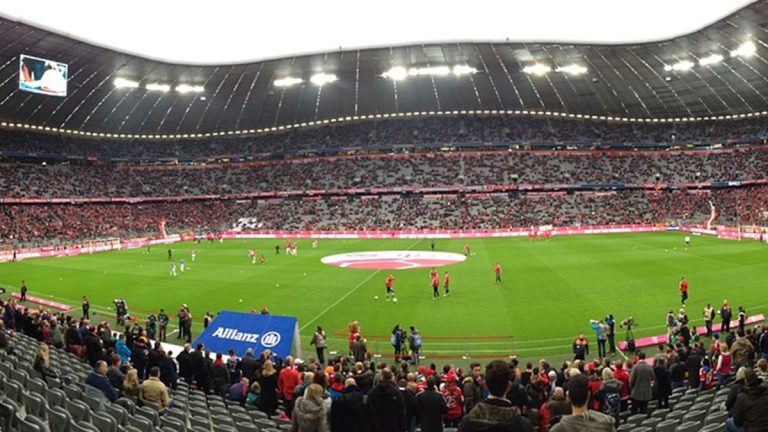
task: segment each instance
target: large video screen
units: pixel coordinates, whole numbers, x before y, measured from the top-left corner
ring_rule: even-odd
[[[21,55],[19,66],[19,88],[22,90],[42,94],[62,97],[67,95],[68,65],[54,61],[25,55]]]

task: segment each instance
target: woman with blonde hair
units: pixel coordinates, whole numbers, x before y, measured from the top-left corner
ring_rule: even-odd
[[[317,384],[311,384],[307,389],[305,395],[300,397],[296,400],[292,414],[292,432],[327,432],[330,430],[328,421],[329,411],[327,405],[323,403],[323,396],[325,391],[321,385]]]
[[[58,373],[50,367],[50,354],[49,345],[43,343],[38,346],[33,364],[33,369],[41,374],[41,378],[44,380],[48,377],[54,378],[58,378]]]
[[[127,373],[123,382],[122,390],[124,395],[125,396],[137,402],[138,398],[140,389],[140,384],[138,378],[138,370],[132,367]]]
[[[261,393],[258,402],[260,409],[269,415],[274,415],[278,406],[277,399],[278,376],[271,360],[265,360],[259,374],[258,382],[261,387]]]
[[[717,360],[717,364],[715,370],[716,376],[718,381],[718,385],[721,387],[725,385],[728,379],[731,372],[732,366],[732,360],[728,345],[721,341],[720,350],[720,354]]]

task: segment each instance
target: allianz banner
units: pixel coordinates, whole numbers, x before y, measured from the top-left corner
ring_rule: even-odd
[[[193,346],[201,343],[213,353],[219,352],[226,354],[231,348],[239,356],[244,356],[248,348],[252,348],[256,357],[267,348],[283,359],[290,354],[294,341],[296,341],[296,356],[301,358],[301,351],[299,343],[297,319],[293,317],[222,311],[208,327],[195,341]]]

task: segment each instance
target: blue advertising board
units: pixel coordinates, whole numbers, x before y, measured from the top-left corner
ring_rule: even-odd
[[[252,348],[256,356],[267,348],[283,359],[291,354],[291,350],[298,333],[297,319],[293,317],[222,311],[195,341],[193,346],[201,343],[212,352],[227,353],[231,348],[239,356],[244,356],[248,348]],[[297,355],[301,356],[300,347],[297,346]]]

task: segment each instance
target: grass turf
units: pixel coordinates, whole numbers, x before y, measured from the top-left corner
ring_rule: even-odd
[[[136,317],[164,307],[172,316],[183,302],[188,304],[197,320],[208,310],[248,311],[266,306],[273,314],[298,316],[304,350],[310,349],[308,342],[316,325],[322,325],[328,333],[344,333],[347,323],[359,319],[371,351],[391,354],[387,336],[395,324],[418,327],[424,336],[424,353],[459,359],[463,354],[493,356],[515,353],[524,359],[568,355],[573,337],[582,332],[594,339],[587,322],[613,312],[618,321],[632,314],[639,323],[635,337],[663,334],[666,310],[680,308],[678,281],[684,275],[690,283],[689,315],[696,325],[702,325],[701,310],[709,302],[718,307],[726,297],[734,308],[743,304],[749,314],[768,313],[765,283],[768,272],[768,247],[752,241],[739,242],[694,236],[691,247],[685,250],[682,233],[564,236],[533,242],[523,239],[436,240],[436,251],[459,252],[468,241],[474,254],[463,263],[444,268],[451,272],[451,296],[432,300],[428,269],[393,271],[398,303],[384,302],[384,280],[390,271],[343,269],[320,264],[321,257],[342,252],[403,249],[429,250],[429,240],[320,240],[318,249],[312,249],[308,240],[299,241],[299,257],[274,255],[275,240],[235,240],[210,244],[177,243],[172,246],[175,261],[184,256],[189,270],[173,279],[168,273],[167,248],[125,250],[73,257],[37,259],[0,264],[0,284],[17,290],[21,280],[26,279],[31,295],[69,303],[79,311],[79,297],[87,294],[98,319],[112,319],[112,299],[123,297]],[[250,247],[265,252],[266,265],[251,264],[246,254]],[[345,351],[346,338],[330,337],[329,349]],[[494,284],[493,265],[498,261],[504,268],[502,284]],[[189,251],[196,248],[198,261],[192,264]],[[623,338],[623,331],[617,328],[617,341]],[[202,329],[196,321],[193,336]],[[491,340],[477,337],[502,336]],[[372,335],[386,336],[377,341]]]

